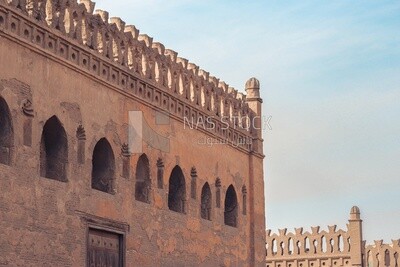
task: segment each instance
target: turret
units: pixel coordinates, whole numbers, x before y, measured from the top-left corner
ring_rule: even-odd
[[[362,254],[363,250],[362,237],[362,221],[360,217],[360,209],[356,206],[351,207],[348,231],[350,235],[351,259],[351,266],[361,267],[362,265]]]
[[[253,77],[249,79],[246,83],[245,88],[247,94],[246,101],[253,113],[253,116],[250,116],[250,123],[253,139],[252,144],[253,142],[253,151],[260,154],[263,154],[262,141],[263,143],[262,134],[262,100],[260,96],[260,81]]]
[[[260,91],[259,93],[260,88],[260,84],[259,80],[253,77],[246,82],[245,89],[247,93],[247,97],[251,99],[254,98],[260,99],[261,101],[260,95]]]

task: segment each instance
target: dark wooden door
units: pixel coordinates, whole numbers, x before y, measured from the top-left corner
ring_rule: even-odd
[[[88,267],[123,267],[121,244],[122,239],[121,235],[109,232],[94,229],[90,229],[88,239]]]

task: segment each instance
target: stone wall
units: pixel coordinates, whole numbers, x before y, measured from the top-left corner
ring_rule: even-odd
[[[164,49],[161,44],[153,43],[150,37],[141,34],[132,26],[127,26],[119,19],[108,20],[108,13],[100,11],[93,14],[94,4],[89,1],[1,1],[0,6],[0,125],[4,131],[0,131],[1,162],[0,167],[0,266],[84,266],[89,262],[88,249],[93,229],[116,234],[121,240],[123,263],[127,266],[265,266],[265,225],[262,140],[260,127],[254,127],[248,122],[261,115],[261,103],[258,80],[252,79],[246,84],[247,96],[239,93],[184,59],[179,59],[173,51]],[[150,140],[143,140],[142,153],[130,153],[129,148],[129,111],[141,111],[146,125],[160,136],[167,137],[169,145],[167,150],[155,148]],[[181,169],[185,194],[181,197],[183,208],[182,212],[174,212],[169,206],[171,173],[177,168]],[[234,227],[227,225],[225,213],[228,188],[233,188],[237,201]],[[215,127],[189,129],[184,123],[186,118],[203,119],[212,117]],[[202,218],[202,192],[208,183],[211,202],[207,219]],[[103,191],[93,186],[93,178],[96,174],[95,165],[108,175]],[[161,113],[168,115],[168,123],[157,123],[157,116]],[[200,140],[224,140],[224,145]],[[137,198],[138,187],[141,193],[146,192],[146,198]],[[95,154],[99,146],[105,153]],[[141,179],[143,172],[147,178],[145,182]]]
[[[391,267],[399,266],[400,262],[400,240],[393,240],[391,244],[383,244],[383,240],[375,241],[375,245],[370,245],[366,246],[362,239],[362,221],[360,217],[360,212],[357,207],[353,207],[350,214],[350,218],[346,230],[337,229],[336,225],[329,226],[327,231],[324,230],[320,231],[320,227],[312,227],[310,232],[303,232],[303,228],[295,229],[295,233],[288,233],[286,229],[279,230],[279,234],[272,234],[270,230],[267,231],[266,244],[267,251],[266,262],[266,267],[321,267],[336,266]]]

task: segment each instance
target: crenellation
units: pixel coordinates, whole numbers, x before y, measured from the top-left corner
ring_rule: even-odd
[[[218,79],[219,80],[218,85],[219,89],[220,87],[221,89],[224,94],[227,94],[228,92],[228,88],[229,86],[223,81],[221,81]]]
[[[328,226],[329,233],[332,234],[336,232],[337,226],[338,225],[330,225],[332,226]]]
[[[220,80],[215,77],[211,75],[208,75],[208,81],[211,85],[213,87],[218,87],[219,81]]]
[[[119,17],[111,17],[110,20],[110,24],[115,24],[117,26],[118,30],[119,31],[123,33],[125,31],[125,27],[126,23]]]
[[[240,101],[237,101],[238,90],[236,90],[236,89],[232,87],[228,87],[228,91],[231,97],[232,97],[235,104],[235,109],[239,108],[238,107],[238,102]]]
[[[295,234],[298,235],[302,235],[303,233],[303,227],[299,227],[301,228],[295,228]]]
[[[152,47],[158,54],[158,56],[164,56],[165,50],[165,49],[164,45],[158,42],[154,42],[152,43]]]
[[[329,233],[325,231],[320,231],[320,226],[311,227],[311,232],[307,231],[303,232],[303,228],[295,228],[294,233],[288,232],[286,228],[278,230],[278,234],[271,234],[270,229],[268,232],[267,239],[268,247],[274,247],[273,243],[277,242],[280,245],[279,252],[275,257],[287,257],[292,258],[296,255],[317,254],[319,253],[348,254],[350,250],[348,232],[341,230],[339,230],[333,233]]]
[[[199,69],[198,75],[200,76],[202,84],[205,86],[208,86],[209,76],[209,72],[206,71],[200,68]]]
[[[287,228],[282,228],[284,229],[278,229],[280,237],[281,236],[285,236],[287,233]]]
[[[400,262],[399,260],[400,250],[400,240],[392,240],[392,244],[386,244],[381,240],[376,240],[373,245],[366,245],[366,242],[361,240],[361,222],[359,209],[353,206],[350,216],[346,231],[341,229],[337,229],[336,225],[328,226],[328,231],[321,230],[319,226],[311,227],[311,233],[307,231],[303,233],[303,228],[295,228],[295,233],[286,232],[286,229],[279,229],[278,234],[272,233],[270,229],[266,231],[266,267],[279,266],[290,266],[295,267],[312,266],[316,267],[327,266],[398,266]]]
[[[188,60],[186,58],[178,57],[177,58],[177,62],[179,65],[180,63],[182,67],[186,70],[188,65]]]
[[[271,229],[267,229],[266,232],[266,236],[267,238],[271,236],[272,232]]]
[[[25,13],[26,11],[26,4],[25,0],[7,0],[8,4],[14,7],[15,8],[20,10]]]
[[[312,235],[318,235],[320,230],[320,226],[314,226],[316,227],[311,227]]]
[[[199,68],[196,64],[189,62],[187,68],[188,70],[193,72],[194,74],[195,75],[196,75],[197,77]]]
[[[45,14],[45,5],[44,1],[38,0],[27,0],[26,6],[26,10],[29,16],[39,21],[43,21],[46,15]]]
[[[79,2],[85,6],[86,10],[87,13],[89,14],[93,14],[93,11],[94,13],[96,3],[90,0],[80,0]]]
[[[165,49],[165,52],[164,52],[166,56],[168,56],[170,59],[172,64],[170,65],[174,65],[177,61],[177,57],[178,53],[176,51],[169,49]]]
[[[143,42],[146,46],[147,48],[151,48],[153,42],[153,38],[146,34],[139,34],[138,39],[139,41]]]
[[[55,53],[72,62],[80,65],[108,81],[126,89],[129,77],[133,74],[134,79],[138,78],[150,85],[157,85],[158,89],[192,106],[205,114],[210,114],[217,117],[226,116],[232,116],[229,121],[233,125],[245,125],[244,130],[240,129],[234,130],[248,135],[252,133],[246,124],[246,116],[254,116],[258,115],[251,111],[247,102],[247,95],[240,93],[235,89],[184,58],[178,57],[177,53],[170,49],[165,49],[164,45],[158,42],[153,42],[153,38],[145,34],[141,34],[135,26],[128,25],[119,17],[109,18],[109,12],[99,9],[95,10],[95,3],[89,0],[79,1],[48,1],[43,5],[44,1],[36,0],[28,0],[26,4],[27,14],[37,20],[43,18],[48,26],[62,33],[62,35],[75,41],[94,51],[93,55],[83,54],[79,51],[79,47],[70,48],[67,38],[63,42],[58,41],[59,36],[53,34],[45,35],[42,28],[38,37],[32,35],[37,31],[32,28],[31,41],[40,40],[41,47],[45,48],[49,52]],[[216,129],[215,133],[225,138],[234,139],[241,136],[230,131],[224,131]],[[122,67],[118,70],[107,64],[107,59]],[[5,5],[17,10],[16,1]],[[252,84],[259,86],[259,82],[252,78]],[[134,89],[136,84],[129,82],[130,89]],[[44,7],[44,15],[39,15]],[[248,150],[254,146],[246,145]],[[130,70],[133,73],[122,73]],[[102,59],[102,56],[109,58]]]
[[[98,15],[102,21],[105,25],[108,25],[109,19],[109,12],[99,9],[96,9],[94,13],[94,15]]]
[[[126,25],[125,28],[125,32],[128,39],[128,43],[132,42],[134,40],[138,40],[139,32],[139,30],[133,25]],[[132,41],[131,39],[132,37]]]
[[[373,245],[365,246],[365,241],[363,242],[365,250],[364,252],[365,266],[398,266],[400,263],[400,248],[399,244],[400,240],[392,240],[392,244],[387,244],[383,243],[383,240],[375,240]]]
[[[7,145],[10,167],[0,167],[4,184],[15,184],[3,198],[16,212],[3,211],[6,250],[0,257],[19,266],[81,266],[90,264],[92,248],[87,239],[100,229],[116,239],[117,254],[123,256],[127,266],[182,266],[190,261],[192,265],[213,266],[227,265],[244,266],[264,266],[264,242],[256,241],[265,228],[263,202],[264,193],[253,188],[263,183],[262,154],[252,153],[250,145],[241,143],[250,133],[240,129],[224,129],[217,115],[247,114],[245,96],[226,84],[221,88],[219,80],[186,59],[178,58],[176,51],[170,50],[117,17],[110,18],[107,12],[95,9],[95,3],[89,0],[76,1],[62,0],[26,0],[26,13],[20,1],[0,2],[0,34],[2,38],[2,57],[7,64],[3,69],[3,78],[15,77],[29,83],[35,91],[33,95],[16,98],[0,87],[1,95],[10,105],[15,125],[15,144]],[[146,158],[140,166],[136,153],[128,151],[126,131],[128,126],[126,113],[139,109],[149,126],[162,137],[168,138],[168,153],[152,147],[149,140],[144,140],[143,153],[139,158]],[[216,126],[212,128],[182,131],[184,116],[204,120],[210,114]],[[14,247],[12,243],[12,232],[25,236],[26,241],[37,240],[34,249]],[[193,162],[190,156],[194,149],[216,161],[215,167]],[[211,147],[181,140],[190,139],[199,140],[203,138],[225,141],[225,146]],[[171,188],[186,186],[190,175],[193,183],[193,200],[181,189],[174,193]],[[153,112],[168,112],[168,125],[158,126]],[[46,250],[46,240],[52,240],[57,236],[53,249],[63,251],[62,257]],[[27,203],[36,203],[30,210],[18,211]],[[29,220],[41,227],[29,232]],[[74,108],[68,109],[60,105],[64,101],[73,104]],[[11,213],[22,217],[19,221],[9,220]],[[196,172],[191,171],[191,162],[197,166]],[[178,211],[169,205],[178,202]],[[245,244],[238,253],[237,243]],[[199,192],[201,187],[209,190],[205,194]],[[177,195],[176,201],[168,199],[170,195]],[[15,202],[14,198],[21,196],[25,199]],[[204,206],[207,216],[203,217]],[[176,184],[171,178],[177,177]],[[227,154],[232,157],[220,157]]]

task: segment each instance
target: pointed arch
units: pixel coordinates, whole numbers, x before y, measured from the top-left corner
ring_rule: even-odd
[[[67,182],[66,167],[68,159],[68,147],[67,136],[64,128],[59,120],[56,116],[52,116],[51,118],[47,120],[43,128],[41,139],[40,160],[40,168],[41,176],[47,178]]]
[[[201,89],[201,96],[200,94],[201,102],[201,106],[204,107],[206,106],[206,94],[204,86],[202,86]]]
[[[104,192],[109,193],[113,193],[113,182],[115,174],[115,159],[114,154],[112,148],[110,144],[106,138],[101,138],[96,144],[93,151],[92,162],[92,188]]]
[[[302,243],[299,239],[296,243],[296,254],[301,254],[302,252],[301,247],[302,249]]]
[[[155,61],[155,66],[154,64],[155,72],[155,81],[160,84],[162,84],[162,79],[161,75],[162,77],[161,72],[162,72],[161,67],[158,61]]]
[[[13,146],[13,140],[14,142],[13,133],[13,128],[11,114],[8,106],[6,101],[1,96],[0,98],[0,164],[10,165],[11,161],[11,150]]]
[[[274,239],[272,241],[272,254],[275,255],[276,255],[278,250],[277,245],[277,241],[278,240]]]
[[[288,240],[288,254],[291,255],[294,253],[295,253],[294,250],[294,243],[292,238],[290,237]]]
[[[189,98],[191,102],[195,103],[196,101],[196,96],[195,87],[192,80],[190,80],[189,85],[189,96],[190,94]]]
[[[203,186],[201,193],[201,218],[208,220],[211,220],[212,199],[211,190],[209,185],[207,181]]]
[[[226,193],[225,200],[224,221],[225,225],[228,225],[233,227],[237,227],[238,210],[238,206],[237,195],[233,185],[230,185]]]
[[[183,79],[182,74],[179,74],[178,81],[179,94],[182,95],[184,95],[185,87]]]
[[[175,166],[171,173],[169,180],[168,202],[168,206],[170,210],[181,213],[185,213],[186,188],[185,179],[181,168],[177,165],[178,166]]]
[[[307,235],[304,239],[304,252],[307,253],[310,251],[310,240],[308,236]]]
[[[137,162],[136,169],[136,173],[135,194],[135,198],[138,202],[139,201],[147,203],[150,203],[150,190],[151,186],[150,173],[150,166],[148,158],[146,154],[142,154],[139,158]]]
[[[216,111],[215,95],[214,92],[211,92],[210,99],[210,108],[212,112]],[[218,114],[218,111],[217,112]]]
[[[338,247],[337,248],[339,252],[343,252],[344,250],[344,242],[343,237],[344,236],[340,235],[338,237],[338,245],[337,243]]]
[[[326,237],[324,236],[322,236],[321,241],[321,247],[320,247],[322,252],[325,253],[327,252],[327,244]]]
[[[385,250],[384,261],[384,266],[394,266],[392,265],[391,264],[391,257],[390,253],[388,249]]]

